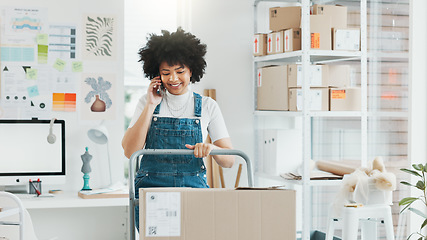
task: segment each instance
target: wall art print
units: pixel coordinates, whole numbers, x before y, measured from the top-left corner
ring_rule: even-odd
[[[109,16],[103,16],[87,15],[84,19],[84,37],[83,56],[85,59],[98,60],[114,60],[116,53],[116,46],[117,42],[116,37],[116,21],[115,17]]]
[[[115,119],[116,110],[115,93],[115,74],[92,74],[88,73],[82,75],[81,92],[81,120],[92,120]]]

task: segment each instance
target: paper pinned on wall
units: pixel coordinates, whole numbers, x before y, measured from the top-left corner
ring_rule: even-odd
[[[61,72],[63,71],[66,65],[66,62],[65,61],[58,58],[57,58],[53,66],[53,68],[54,68]]]
[[[112,16],[88,15],[84,17],[83,24],[83,31],[84,35],[83,37],[83,41],[84,46],[82,50],[84,59],[97,60],[97,61],[108,60],[114,60],[116,57],[116,47],[117,43],[116,30],[116,18]]]
[[[53,93],[52,98],[53,99],[52,106],[52,110],[54,111],[58,111],[75,112],[76,110],[76,93]]]
[[[49,28],[49,57],[52,59],[76,59],[76,26],[68,25],[51,25]]]
[[[76,61],[72,62],[72,71],[75,72],[82,72],[83,70],[83,63],[80,61]]]
[[[38,70],[33,68],[30,68],[26,70],[26,78],[29,80],[37,80],[38,72]]]

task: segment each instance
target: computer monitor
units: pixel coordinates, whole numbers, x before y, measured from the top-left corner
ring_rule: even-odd
[[[0,121],[0,187],[11,186],[28,185],[30,179],[34,181],[41,180],[43,184],[61,184],[65,183],[66,169],[65,144],[65,120],[55,120],[52,124],[52,132],[57,139],[53,142],[49,143],[47,138],[50,132],[51,120],[8,120],[4,119]]]

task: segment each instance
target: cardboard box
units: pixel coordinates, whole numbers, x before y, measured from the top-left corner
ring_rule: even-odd
[[[284,31],[284,52],[290,52],[294,51],[301,50],[301,29],[299,28],[295,29],[288,29]]]
[[[310,71],[306,71],[309,73],[310,81],[310,87],[328,87],[329,83],[328,84],[329,72],[329,66],[327,65],[310,65],[309,67]],[[291,88],[301,87],[303,79],[302,78],[302,65],[292,64],[288,66],[288,87]]]
[[[255,34],[253,40],[253,55],[256,56],[260,56],[267,55],[267,34]]]
[[[294,190],[244,189],[240,190],[226,189],[174,188],[140,188],[140,240],[201,240],[259,240],[263,239],[276,240],[296,240],[296,195]]]
[[[333,32],[332,38],[333,40],[333,50],[358,51],[360,51],[360,29],[356,28],[346,28],[344,29],[334,28],[332,32]]]
[[[270,30],[273,31],[277,31],[294,28],[300,28],[301,26],[301,7],[297,6],[293,7],[274,7],[269,9],[269,22]]]
[[[329,109],[329,89],[327,88],[310,88],[309,95],[309,109],[312,111],[328,111]],[[302,89],[300,88],[290,88],[289,91],[289,110],[292,111],[302,111],[303,109],[303,102]]]
[[[332,36],[331,31],[331,17],[327,15],[311,15],[310,17],[310,21],[311,43],[311,49],[320,50],[331,50],[332,41],[331,40]]]
[[[348,65],[328,65],[328,70],[329,74],[328,81],[328,86],[331,87],[339,87],[337,88],[345,87],[349,87],[351,83],[350,76],[350,66]]]
[[[311,11],[313,15],[326,15],[331,17],[331,28],[347,28],[347,8],[346,6],[326,5],[320,5],[316,4],[311,7]]]
[[[283,173],[291,172],[295,172],[302,163],[302,134],[301,130],[295,129],[288,129],[284,130],[280,129],[269,129],[263,131],[262,145],[263,159],[262,158],[263,165],[263,172],[272,175],[278,176]]]
[[[330,91],[330,110],[333,111],[360,111],[361,109],[361,89],[359,88],[331,88]]]
[[[284,31],[280,31],[276,32],[273,32],[268,34],[267,37],[267,54],[271,54],[282,53],[284,52],[284,46],[283,48],[284,43],[284,39],[283,37]]]
[[[311,44],[311,49],[324,50],[331,50],[332,39],[331,26],[331,15],[311,15],[310,17]],[[275,7],[270,9],[270,20],[269,18],[270,29],[274,32],[290,29],[296,29],[301,28],[301,7]]]
[[[281,110],[286,111],[288,110],[287,75],[287,65],[282,65],[280,66],[273,66],[265,67],[258,69],[257,84],[257,110]]]

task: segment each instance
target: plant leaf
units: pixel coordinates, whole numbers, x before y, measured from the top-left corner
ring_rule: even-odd
[[[427,220],[426,218],[421,226],[420,230],[424,228],[427,224]]]
[[[404,185],[415,187],[414,185],[410,184],[411,183],[404,181],[399,182]]]
[[[422,164],[414,164],[412,165],[415,170],[422,171],[424,167]]]
[[[405,197],[407,198],[403,198],[399,203],[399,206],[410,204],[417,200],[418,200],[418,198],[412,197]]]
[[[427,217],[427,215],[421,211],[417,209],[413,208],[408,208],[409,211],[411,211],[416,214],[426,219]]]
[[[425,185],[423,181],[419,181],[416,183],[416,187],[421,190],[424,191],[425,189]]]
[[[401,171],[414,175],[419,177],[422,178],[422,176],[417,172],[412,170],[406,169],[400,169]]]

